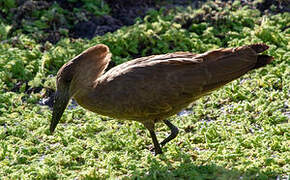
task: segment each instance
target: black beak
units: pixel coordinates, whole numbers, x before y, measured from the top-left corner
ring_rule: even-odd
[[[53,108],[52,118],[50,126],[50,132],[53,133],[57,125],[63,114],[64,110],[65,110],[70,98],[68,93],[69,92],[65,90],[63,91],[56,91]]]

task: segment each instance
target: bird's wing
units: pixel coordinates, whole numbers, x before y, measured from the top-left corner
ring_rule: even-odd
[[[202,68],[194,70],[194,67],[202,62],[198,59],[193,58],[197,55],[190,53],[171,53],[171,54],[152,56],[138,59],[121,65],[109,71],[99,80],[101,84],[106,84],[107,92],[111,89],[115,92],[105,95],[107,101],[112,102],[106,104],[114,104],[114,102],[122,102],[119,108],[123,108],[125,110],[129,110],[128,114],[142,116],[142,112],[149,114],[157,114],[161,112],[168,112],[172,111],[172,104],[183,105],[194,100],[188,98],[192,98],[196,92],[200,91],[200,88],[204,83],[206,77]]]
[[[141,57],[130,61],[128,61],[112,68],[105,74],[115,74],[120,72],[132,67],[132,66],[141,65],[146,66],[148,62],[157,61],[166,61],[171,59],[180,58],[192,58],[197,55],[189,52],[174,52],[176,53],[171,53],[159,55],[154,55],[145,57]]]
[[[203,54],[196,56],[197,60],[199,58],[203,59],[204,62],[210,77],[208,81],[204,87],[203,86],[204,91],[210,91],[215,89],[241,76],[250,70],[253,69],[257,61],[258,54],[249,46],[241,46],[243,47],[233,48],[221,49],[207,52]]]
[[[135,60],[120,66],[109,74],[106,73],[102,80],[107,88],[115,90],[107,100],[113,102],[122,102],[119,107],[115,107],[118,112],[118,108],[128,110],[127,114],[139,116],[160,115],[167,116],[178,111],[185,107],[191,102],[205,94],[241,76],[251,69],[257,61],[257,53],[249,47],[244,46],[239,48],[225,49],[214,50],[203,54],[179,53],[175,53],[157,56],[152,56]]]

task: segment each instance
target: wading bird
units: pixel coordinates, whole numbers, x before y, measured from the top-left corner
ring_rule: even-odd
[[[144,57],[129,61],[113,68],[103,74],[110,60],[111,56],[109,49],[106,45],[100,44],[89,48],[62,66],[58,72],[56,81],[57,89],[55,96],[50,131],[53,133],[70,99],[74,97],[78,104],[86,109],[96,113],[118,119],[131,120],[140,122],[149,130],[154,146],[155,154],[162,154],[161,147],[177,136],[178,130],[167,118],[177,113],[194,101],[216,89],[238,78],[251,70],[264,66],[272,61],[273,57],[266,55],[258,55],[269,48],[264,44],[256,44],[232,48],[214,50],[200,54],[195,54],[187,52],[180,52]],[[170,129],[172,133],[159,144],[154,129],[154,124],[163,121]]]

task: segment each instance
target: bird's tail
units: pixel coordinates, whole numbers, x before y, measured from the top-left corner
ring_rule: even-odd
[[[255,69],[265,66],[273,61],[274,58],[270,56],[266,55],[258,55],[257,63],[255,65],[253,69]]]
[[[270,47],[265,44],[254,44],[250,45],[234,48],[222,49],[212,51],[202,54],[203,59],[207,59],[207,65],[208,71],[211,75],[207,83],[204,87],[204,91],[211,91],[220,87],[230,82],[235,79],[239,78],[250,70],[259,68],[268,64],[273,60],[273,57],[266,55],[262,55],[258,54],[265,51]]]
[[[256,64],[254,64],[256,65],[252,68],[255,69],[265,66],[273,61],[274,58],[270,56],[266,55],[258,55]],[[269,48],[270,47],[265,44],[252,44],[254,45],[249,45],[249,47],[253,49],[253,50],[257,52],[255,53],[259,53],[263,52]]]

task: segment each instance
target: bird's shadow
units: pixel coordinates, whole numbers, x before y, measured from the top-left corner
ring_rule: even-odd
[[[173,179],[186,179],[201,180],[205,179],[209,180],[224,179],[281,179],[280,175],[276,172],[272,171],[261,171],[261,169],[254,167],[248,169],[244,171],[233,169],[223,167],[223,166],[207,162],[211,160],[209,160],[203,165],[197,165],[197,164],[192,156],[185,153],[181,153],[178,160],[181,163],[176,167],[172,167],[172,160],[168,159],[163,155],[159,158],[152,158],[149,170],[147,169],[143,169],[137,168],[130,176],[130,178],[124,178],[127,179],[168,179],[166,180]]]

